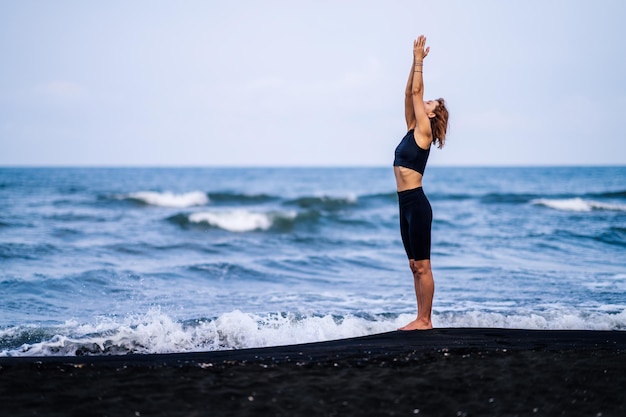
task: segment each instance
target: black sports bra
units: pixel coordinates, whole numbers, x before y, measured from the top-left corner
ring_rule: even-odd
[[[412,169],[423,175],[430,152],[430,147],[427,149],[421,149],[415,140],[414,133],[414,129],[410,129],[395,150],[395,157],[393,165],[405,167]]]

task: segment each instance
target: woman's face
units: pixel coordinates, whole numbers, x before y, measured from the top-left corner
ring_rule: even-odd
[[[434,112],[436,108],[439,104],[439,102],[435,100],[427,100],[429,101],[424,101],[424,107],[426,112],[429,117],[434,117]]]

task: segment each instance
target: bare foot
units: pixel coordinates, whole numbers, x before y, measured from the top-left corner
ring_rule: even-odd
[[[398,329],[398,330],[402,331],[423,330],[433,329],[432,322],[429,320],[427,321],[419,319],[416,319],[405,326]]]

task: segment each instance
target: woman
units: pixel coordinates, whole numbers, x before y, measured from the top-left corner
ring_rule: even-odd
[[[395,150],[394,171],[399,199],[401,236],[413,276],[417,303],[417,315],[416,319],[398,330],[419,330],[432,328],[431,314],[434,291],[434,284],[430,260],[432,210],[429,202],[422,189],[422,179],[430,150],[430,146],[434,143],[437,147],[442,148],[444,144],[448,121],[448,113],[443,99],[423,101],[423,61],[429,52],[429,47],[425,48],[426,38],[421,34],[414,42],[413,54],[414,58],[405,93],[405,115],[408,132]]]

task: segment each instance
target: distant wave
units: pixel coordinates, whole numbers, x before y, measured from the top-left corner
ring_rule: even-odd
[[[35,243],[31,244],[23,243],[14,243],[10,242],[0,244],[0,259],[15,259],[36,260],[43,256],[60,252],[61,248],[50,243]]]
[[[626,205],[607,203],[584,199],[577,197],[578,198],[560,199],[535,199],[531,201],[532,204],[545,206],[554,209],[564,211],[568,211],[587,212],[595,210],[626,211]]]
[[[481,197],[481,201],[484,203],[526,203],[538,197],[537,195],[520,193],[521,194],[511,193],[489,193]]]
[[[611,227],[609,230],[603,233],[599,236],[594,238],[599,241],[606,243],[623,246],[626,247],[626,228],[620,227]]]
[[[279,200],[280,198],[276,196],[265,194],[245,194],[233,192],[209,192],[209,198],[211,202],[218,203],[239,203],[243,204],[248,203],[261,203]]]
[[[595,241],[623,247],[626,247],[626,228],[620,227],[610,227],[610,228],[598,231],[586,229],[582,229],[576,232],[560,231],[556,233],[567,238],[582,239],[590,239]]]
[[[598,193],[591,194],[589,195],[593,197],[610,198],[626,198],[626,190],[622,190],[620,191],[614,191]]]
[[[431,200],[444,200],[461,201],[474,199],[478,197],[475,195],[463,194],[459,193],[455,194],[436,192],[429,192],[429,190],[426,190],[427,197]]]
[[[105,216],[97,216],[93,214],[89,213],[85,213],[70,211],[65,212],[61,212],[53,214],[46,216],[47,219],[50,220],[62,222],[93,222],[95,223],[104,222],[108,220]]]
[[[207,263],[190,265],[186,267],[186,270],[198,275],[204,279],[215,280],[260,281],[269,281],[274,279],[271,275],[263,273],[258,270],[238,264],[225,262],[218,262],[214,263]]]
[[[390,200],[397,201],[397,193],[398,192],[394,191],[393,192],[389,192],[372,194],[368,194],[361,196],[358,197],[359,200],[364,199],[379,199],[383,201]]]
[[[204,223],[214,227],[233,232],[248,232],[258,230],[264,231],[269,229],[276,225],[280,224],[284,225],[286,222],[292,224],[297,215],[295,212],[256,212],[240,209],[229,211],[198,212],[187,215],[187,220],[191,223],[201,224]]]
[[[305,196],[284,202],[287,205],[293,205],[307,209],[319,209],[331,211],[341,209],[347,206],[355,205],[359,198],[355,195],[348,195],[346,196],[341,196],[337,197],[333,196]]]
[[[62,325],[53,327],[17,326],[0,329],[0,356],[48,356],[144,354],[226,350],[296,344],[350,338],[391,331],[410,321],[415,316],[408,314],[351,315],[328,315],[277,313],[264,315],[247,313],[236,310],[212,319],[189,320],[184,322],[177,321],[156,307],[142,315],[131,315],[123,318],[103,317],[91,324],[69,321]],[[555,314],[547,312],[516,315],[472,311],[437,314],[433,317],[434,327],[473,327],[496,328],[610,330],[626,330],[626,312],[581,314],[575,312]]]
[[[209,203],[209,199],[205,193],[199,191],[195,191],[186,193],[178,194],[167,192],[141,191],[115,197],[118,199],[125,199],[137,201],[144,204],[163,207],[182,208],[205,205]]]

